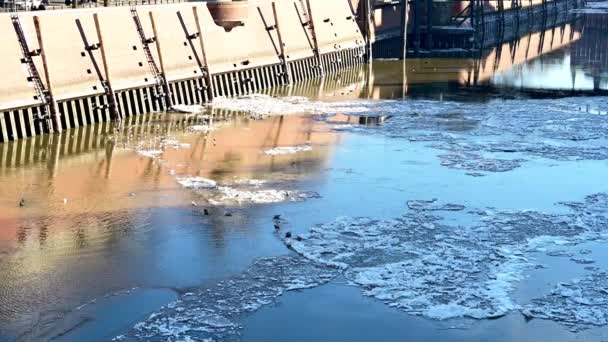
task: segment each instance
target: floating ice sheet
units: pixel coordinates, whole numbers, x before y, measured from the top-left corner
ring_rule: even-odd
[[[234,341],[239,339],[242,327],[239,322],[244,316],[272,303],[286,291],[310,288],[321,285],[342,274],[355,286],[361,287],[363,294],[373,297],[408,313],[435,319],[446,319],[458,317],[495,318],[520,308],[526,316],[557,320],[574,329],[608,324],[608,274],[597,270],[588,278],[559,285],[551,294],[523,307],[510,296],[513,288],[534,265],[531,254],[557,244],[582,242],[603,237],[608,226],[608,194],[590,195],[582,201],[565,203],[571,210],[565,214],[550,214],[532,211],[508,211],[470,210],[472,225],[464,227],[444,224],[439,214],[462,209],[458,205],[422,200],[408,202],[410,210],[400,217],[390,220],[377,220],[370,218],[340,218],[332,222],[312,227],[309,233],[284,240],[298,254],[260,259],[239,276],[192,291],[135,326],[128,336],[143,340],[183,341],[188,340]]]
[[[299,146],[289,146],[277,147],[270,149],[265,150],[264,152],[265,154],[274,156],[279,155],[286,155],[299,153],[301,152],[312,151],[312,147],[308,145],[301,145]]]
[[[559,284],[545,297],[533,300],[531,304],[524,306],[522,312],[526,317],[547,319],[557,321],[567,326],[570,330],[575,332],[595,326],[602,326],[608,324],[608,273],[605,271],[597,271],[592,274],[583,278],[564,283]]]
[[[243,315],[257,310],[261,307],[269,304],[286,292],[314,287],[328,282],[337,275],[337,271],[294,256],[281,256],[261,259],[257,261],[240,276],[222,281],[215,285],[186,294],[179,300],[167,306],[160,312],[152,315],[147,320],[136,325],[130,335],[142,340],[182,341],[191,338],[198,341],[208,339],[212,341],[234,341],[239,339],[241,328],[239,320]]]
[[[163,151],[161,150],[137,150],[137,153],[142,156],[149,158],[156,158],[161,155],[162,155]]]
[[[531,256],[533,252],[543,250],[548,246],[571,244],[602,238],[608,219],[602,212],[608,210],[608,195],[598,194],[587,197],[584,202],[567,204],[573,211],[567,214],[550,214],[533,211],[471,211],[471,226],[463,227],[444,224],[439,216],[435,216],[438,211],[463,210],[459,205],[438,203],[434,201],[408,201],[411,211],[393,220],[377,220],[369,218],[341,218],[333,222],[313,227],[308,234],[284,240],[290,247],[309,260],[345,270],[345,275],[354,285],[362,287],[363,293],[409,313],[436,319],[467,317],[480,319],[498,317],[521,307],[511,296],[513,288],[535,264]]]
[[[195,190],[206,189],[217,189],[217,182],[212,180],[201,177],[186,177],[177,179],[178,183],[184,187]]]
[[[294,202],[314,198],[321,198],[320,194],[310,191],[303,191],[263,187],[268,183],[262,180],[240,180],[230,183],[225,183],[219,184],[215,181],[201,177],[181,177],[176,179],[179,184],[186,188],[197,191],[206,198],[208,199],[211,204],[218,205],[247,204],[262,204],[284,202],[289,201]]]

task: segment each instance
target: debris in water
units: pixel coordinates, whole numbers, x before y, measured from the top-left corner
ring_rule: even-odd
[[[25,207],[26,204],[25,199],[21,199],[19,203],[19,207]]]

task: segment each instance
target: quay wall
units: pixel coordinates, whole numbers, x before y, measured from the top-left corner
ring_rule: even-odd
[[[19,13],[17,19],[8,14],[0,15],[0,67],[0,142],[112,120],[120,120],[129,116],[168,109],[172,105],[187,105],[207,102],[218,96],[237,96],[322,75],[362,63],[365,43],[348,0],[249,0],[246,17],[238,26],[226,28],[217,23],[205,1],[167,5],[81,9]],[[32,63],[24,61],[23,40],[17,38],[21,29]],[[39,77],[32,77],[32,67]]]

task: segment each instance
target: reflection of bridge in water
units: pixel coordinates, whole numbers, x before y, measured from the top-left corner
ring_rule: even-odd
[[[494,90],[504,92],[515,91],[521,93],[558,96],[583,92],[605,93],[608,88],[608,41],[604,38],[606,21],[593,16],[577,18],[577,20],[523,35],[520,39],[504,42],[484,50],[476,56],[465,58],[439,58],[409,59],[404,63],[400,61],[386,61],[374,62],[369,91],[366,96],[370,98],[400,97],[407,95],[428,94],[431,89],[435,92],[443,90],[460,90],[484,88],[485,93],[478,96],[492,95]],[[550,89],[553,95],[545,90]]]

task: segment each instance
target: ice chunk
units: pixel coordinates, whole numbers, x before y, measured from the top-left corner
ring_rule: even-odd
[[[278,147],[270,149],[265,150],[264,153],[268,155],[274,155],[272,156],[281,155],[295,154],[300,152],[311,151],[312,147],[308,145],[303,145],[299,146],[290,146]]]
[[[217,184],[215,181],[201,177],[187,177],[183,178],[177,178],[178,183],[187,188],[196,190],[205,189],[213,189],[217,188]]]

